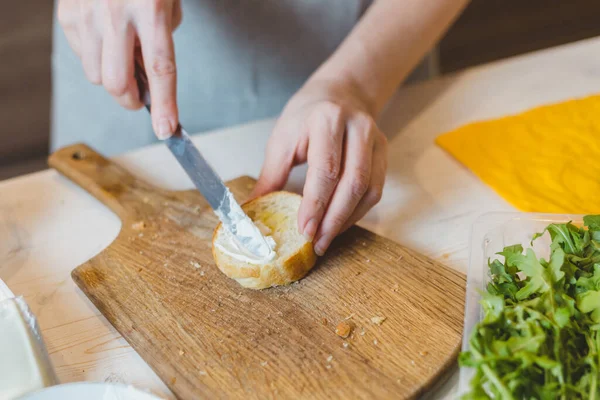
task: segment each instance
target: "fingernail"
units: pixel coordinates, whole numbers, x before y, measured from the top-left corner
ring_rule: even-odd
[[[157,137],[162,140],[168,139],[172,134],[171,124],[167,118],[163,118],[159,120],[158,124]]]
[[[315,253],[319,256],[323,256],[329,244],[329,240],[327,236],[322,236],[317,242],[315,246],[314,247]]]
[[[318,227],[317,222],[315,218],[311,218],[305,226],[304,230],[303,235],[307,241],[312,242],[316,233]]]

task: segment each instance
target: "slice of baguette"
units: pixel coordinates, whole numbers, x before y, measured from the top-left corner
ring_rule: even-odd
[[[220,223],[214,231],[212,242],[212,253],[217,266],[225,275],[235,280],[245,287],[255,289],[262,289],[274,286],[289,284],[304,277],[315,264],[317,257],[314,251],[312,243],[307,241],[298,231],[297,226],[298,211],[302,197],[294,193],[279,191],[260,197],[242,205],[243,210],[253,221],[263,224],[271,231],[270,235],[275,241],[276,258],[264,264],[250,264],[231,257],[216,246],[217,242],[221,244],[227,239],[227,233]]]

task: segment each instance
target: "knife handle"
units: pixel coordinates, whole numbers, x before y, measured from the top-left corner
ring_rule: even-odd
[[[139,94],[140,99],[145,106],[149,113],[151,110],[151,96],[150,96],[148,79],[143,65],[143,60],[140,54],[134,57],[134,74],[137,82]]]
[[[115,163],[101,155],[85,144],[75,144],[58,150],[49,157],[48,164],[62,174],[91,194],[118,215],[122,220],[133,219],[140,219],[149,212],[154,203],[158,207],[162,202],[163,191],[137,178]]]

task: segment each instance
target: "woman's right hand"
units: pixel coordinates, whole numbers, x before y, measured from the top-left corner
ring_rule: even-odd
[[[140,100],[138,87],[134,74],[134,57],[141,49],[141,57],[147,74],[152,104],[152,120],[154,131],[159,139],[165,139],[171,136],[178,124],[178,113],[176,99],[176,65],[172,32],[181,23],[181,0],[58,0],[58,20],[64,31],[71,47],[81,60],[87,78],[94,84],[103,85],[119,104],[128,109],[137,109],[143,106]]]

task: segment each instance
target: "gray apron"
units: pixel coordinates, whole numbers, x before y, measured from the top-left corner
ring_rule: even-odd
[[[201,132],[277,115],[291,96],[295,93],[312,73],[336,48],[347,35],[370,4],[370,0],[293,0],[251,1],[229,0],[182,0],[183,22],[174,34],[178,79],[178,102],[181,122],[189,132]],[[132,112],[121,108],[103,88],[87,82],[80,61],[71,50],[59,25],[55,20],[53,35],[52,73],[53,85],[51,141],[51,150],[82,140],[106,155],[113,155],[156,142],[146,110]],[[429,65],[423,65],[412,75],[422,77],[429,74]]]

